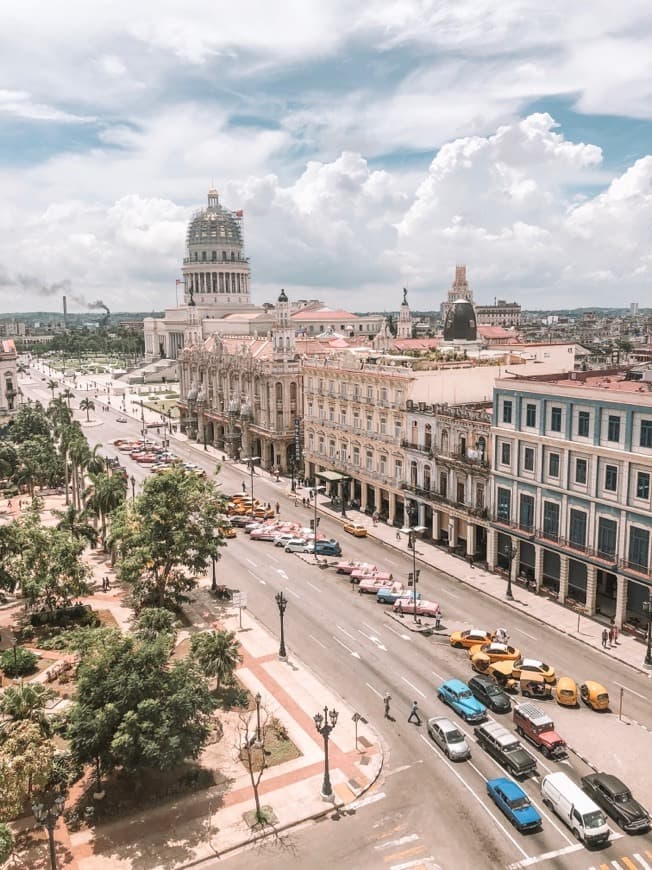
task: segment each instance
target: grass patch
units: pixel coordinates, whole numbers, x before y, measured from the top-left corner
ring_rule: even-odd
[[[251,750],[251,766],[255,772],[260,770],[264,763],[266,767],[271,767],[302,756],[301,752],[289,737],[286,728],[274,717],[267,727],[264,739],[264,747],[253,746]],[[245,768],[249,770],[249,753],[245,750],[240,750],[239,758]]]

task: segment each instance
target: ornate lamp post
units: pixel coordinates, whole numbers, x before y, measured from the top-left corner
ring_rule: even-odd
[[[417,535],[425,531],[425,526],[410,526],[412,527],[402,528],[400,532],[408,535],[408,546],[412,551],[413,562],[412,581],[413,611],[414,621],[417,622],[417,587],[420,571],[416,566],[416,554],[417,556],[416,545]]]
[[[32,812],[37,823],[45,827],[48,833],[51,870],[57,870],[56,851],[54,836],[54,831],[58,819],[63,812],[65,803],[65,795],[49,791],[40,796],[41,800],[35,801],[32,805]]]
[[[132,491],[132,501],[135,501],[135,492],[136,480],[133,474],[132,474],[130,478],[130,480]]]
[[[275,598],[279,612],[280,618],[280,643],[278,656],[281,661],[287,661],[287,655],[285,647],[284,630],[284,615],[288,602],[282,592],[282,591],[276,594]]]
[[[254,504],[254,483],[255,463],[261,460],[261,456],[252,456],[243,458],[243,461],[247,463],[250,471],[250,484],[251,506],[251,517],[253,521],[255,515]]]
[[[316,481],[316,477],[313,480],[314,506],[314,519],[313,523],[314,539],[314,557],[316,562],[317,560],[316,544],[317,538],[317,532],[319,523],[319,519],[317,515],[317,496],[318,492],[325,491],[326,487],[322,486],[317,487]]]
[[[518,550],[515,546],[507,545],[504,550],[504,553],[508,560],[508,579],[506,593],[507,600],[513,600],[512,585],[511,586],[512,576],[512,565],[514,560],[518,554]]]
[[[216,557],[215,553],[211,553],[212,567],[212,572],[211,590],[214,594],[217,592],[216,571]]]
[[[329,737],[336,725],[339,713],[334,709],[328,710],[326,705],[322,713],[315,714],[314,719],[317,731],[322,735],[324,742],[324,777],[322,786],[321,795],[324,800],[333,800],[334,797],[330,780],[328,747]]]
[[[260,692],[255,695],[256,710],[257,720],[256,737],[256,741],[259,746],[261,745],[261,735],[260,712],[260,707],[262,699]]]
[[[647,602],[642,603],[643,608],[647,613],[647,642],[646,653],[644,663],[647,667],[652,667],[652,592],[650,592]]]

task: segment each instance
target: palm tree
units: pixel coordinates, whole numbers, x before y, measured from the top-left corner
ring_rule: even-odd
[[[49,379],[47,383],[47,388],[51,390],[52,395],[52,399],[54,402],[54,392],[58,385],[56,380],[52,379]]]
[[[191,639],[191,655],[208,676],[216,676],[216,691],[218,691],[223,683],[230,681],[235,669],[242,658],[239,651],[239,643],[234,633],[221,630],[204,632],[194,635]]]
[[[124,479],[116,475],[105,473],[91,475],[91,485],[86,494],[86,508],[91,515],[98,517],[101,523],[101,531],[102,545],[105,546],[107,538],[107,522],[113,512],[126,500],[126,488]]]
[[[97,530],[87,521],[88,514],[86,510],[78,511],[73,505],[69,505],[64,511],[53,510],[53,514],[59,518],[56,528],[60,530],[68,530],[73,538],[81,539],[85,539],[89,544],[94,546],[97,542],[98,534]]]
[[[106,467],[106,458],[97,452],[102,446],[102,444],[96,444],[89,452],[84,465],[85,469],[89,475],[99,474],[105,471]]]
[[[45,713],[46,703],[56,696],[56,692],[40,683],[28,682],[14,686],[8,686],[0,697],[0,712],[9,717],[14,721],[30,720],[39,725],[43,733],[48,736],[51,732],[51,728]]]
[[[75,395],[74,393],[70,388],[66,388],[61,394],[63,399],[67,400],[67,404],[69,409],[70,409],[70,401],[72,397],[73,399]]]
[[[89,414],[90,411],[95,409],[95,405],[93,401],[89,398],[85,398],[80,401],[80,410],[85,410],[87,415],[87,423],[90,419]]]

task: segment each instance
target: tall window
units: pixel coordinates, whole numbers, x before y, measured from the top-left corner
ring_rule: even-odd
[[[630,527],[629,542],[629,559],[630,565],[640,569],[647,570],[649,562],[649,551],[650,533],[646,530],[634,526]]]
[[[645,419],[641,421],[640,436],[640,446],[646,448],[652,448],[652,420],[647,420]]]
[[[589,437],[590,429],[590,416],[589,412],[585,411],[579,411],[578,416],[578,428],[577,432],[578,436],[583,437]]]
[[[381,475],[386,476],[386,459],[387,459],[385,454],[380,454],[379,459],[379,470]]]
[[[552,407],[551,412],[551,430],[555,432],[561,432],[562,424],[562,407]]]
[[[544,501],[543,510],[543,532],[545,537],[551,540],[557,540],[559,533],[559,505],[554,502]]]
[[[502,487],[498,487],[497,492],[497,517],[500,521],[509,522],[511,518],[511,491]]]
[[[575,482],[582,484],[586,484],[587,480],[587,460],[578,458],[575,463]]]
[[[465,499],[465,483],[458,481],[457,484],[457,502],[464,505]]]
[[[503,422],[510,424],[512,423],[512,415],[513,405],[511,400],[506,400],[506,398],[503,402]]]
[[[447,476],[445,472],[441,472],[439,480],[439,495],[444,498],[448,497],[447,496],[447,485],[448,481]]]
[[[359,447],[353,447],[353,464],[355,467],[359,467],[360,463],[360,451]]]
[[[525,494],[521,494],[520,497],[519,520],[521,529],[528,531],[532,530],[534,526],[534,500],[533,496]]]
[[[501,443],[501,463],[504,465],[509,465],[511,461],[511,445],[508,443]]]
[[[599,517],[598,522],[598,554],[602,556],[615,557],[617,541],[617,521],[603,517]]]
[[[574,509],[571,509],[569,519],[569,539],[570,543],[579,547],[584,547],[586,544],[587,518],[586,512]]]
[[[366,456],[366,470],[370,472],[373,470],[373,454],[371,451],[367,451]]]
[[[617,466],[611,465],[606,465],[605,470],[605,479],[604,486],[605,490],[612,492],[617,492],[618,470]]]
[[[534,471],[534,461],[535,453],[533,448],[527,447],[524,450],[524,469],[527,471]]]
[[[620,427],[621,421],[619,416],[613,415],[608,415],[607,440],[611,442],[620,442]]]
[[[560,457],[558,453],[550,453],[548,461],[548,468],[549,476],[553,478],[559,478],[560,468]]]
[[[636,498],[648,500],[650,496],[650,474],[645,472],[637,472],[636,493]]]
[[[536,427],[536,405],[528,403],[526,406],[526,427]]]
[[[396,459],[395,464],[395,477],[396,481],[401,482],[403,478],[402,465],[402,461]]]

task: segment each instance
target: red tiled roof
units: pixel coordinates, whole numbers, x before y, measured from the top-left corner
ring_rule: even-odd
[[[480,335],[484,338],[513,338],[515,333],[510,330],[508,330],[501,326],[485,325],[478,325],[477,330]]]
[[[409,339],[394,339],[392,343],[393,348],[397,350],[427,350],[439,348],[440,340],[436,338],[411,338]]]

